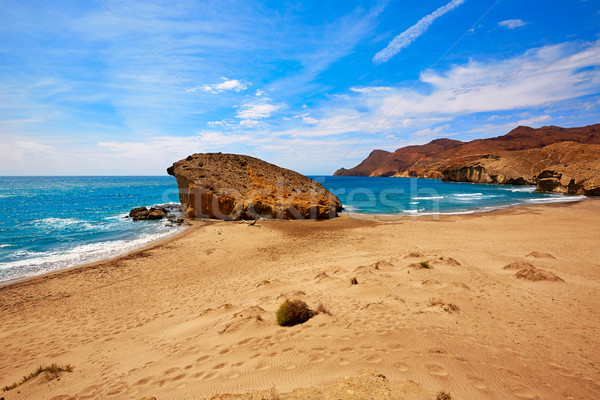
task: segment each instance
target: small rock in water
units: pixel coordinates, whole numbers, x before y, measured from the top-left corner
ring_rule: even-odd
[[[157,220],[161,219],[165,217],[168,212],[162,208],[157,207],[153,207],[149,209],[145,207],[139,207],[131,210],[129,215],[134,221],[143,220]]]

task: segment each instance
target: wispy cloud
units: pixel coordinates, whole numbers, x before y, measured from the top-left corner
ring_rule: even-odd
[[[510,20],[505,20],[498,23],[499,26],[504,27],[511,30],[527,25],[528,23],[520,19],[508,19]]]
[[[240,92],[246,90],[251,84],[246,82],[235,79],[230,80],[224,77],[222,77],[223,82],[209,85],[205,84],[192,89],[192,91],[199,90],[208,93],[215,94],[220,93],[226,91],[231,91]]]
[[[455,9],[465,2],[467,0],[453,0],[439,8],[430,14],[425,16],[414,25],[395,37],[387,46],[387,47],[377,53],[373,58],[373,62],[378,64],[387,62],[396,55],[403,49],[407,47],[420,36],[425,33],[434,21],[438,18]]]

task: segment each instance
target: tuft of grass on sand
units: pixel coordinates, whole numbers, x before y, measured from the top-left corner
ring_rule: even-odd
[[[419,263],[423,269],[424,268],[429,269],[431,267],[428,261],[420,261]]]
[[[357,285],[358,283],[357,279],[355,278],[357,277],[355,277],[351,278],[351,282],[350,280],[351,285]]]
[[[439,306],[440,307],[445,311],[450,313],[459,312],[459,309],[460,310],[458,306],[452,303],[446,303],[441,299],[437,298],[433,298],[429,300],[429,302],[428,306],[431,307]]]
[[[315,311],[317,315],[318,314],[321,314],[332,315],[330,311],[321,303],[320,302]]]
[[[315,315],[316,315],[315,311],[311,310],[306,303],[300,300],[286,300],[279,308],[276,313],[276,320],[278,325],[283,326],[291,326],[303,323],[307,321]]]
[[[442,391],[437,394],[436,400],[452,400],[451,396],[448,392]]]
[[[61,372],[71,372],[75,369],[69,364],[65,366],[60,366],[56,364],[52,364],[44,367],[40,366],[34,371],[28,375],[24,376],[20,381],[16,382],[11,385],[6,386],[1,389],[2,392],[6,392],[20,386],[26,382],[38,376],[43,373],[48,373],[51,378],[57,378]]]

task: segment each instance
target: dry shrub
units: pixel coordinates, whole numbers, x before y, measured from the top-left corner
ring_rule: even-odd
[[[278,325],[283,326],[291,326],[303,323],[307,321],[316,314],[314,311],[310,309],[306,303],[300,300],[286,300],[279,308],[276,313],[276,320]]]
[[[436,400],[452,400],[452,399],[449,393],[442,391],[437,394]]]

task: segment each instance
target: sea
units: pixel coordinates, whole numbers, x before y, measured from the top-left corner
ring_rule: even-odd
[[[168,220],[150,221],[135,221],[126,217],[131,209],[140,206],[168,205],[175,206],[179,205],[177,182],[172,176],[100,176],[96,177],[0,177],[0,206],[3,216],[0,220],[0,283],[11,281],[118,256],[179,232],[186,227],[171,224]],[[344,213],[351,215],[377,214],[397,217],[446,214],[464,214],[489,211],[524,204],[538,204],[582,200],[584,196],[570,196],[534,193],[534,186],[502,186],[445,182],[431,179],[311,176],[339,197],[345,208]]]

